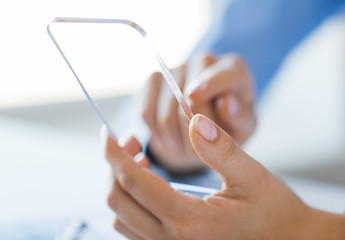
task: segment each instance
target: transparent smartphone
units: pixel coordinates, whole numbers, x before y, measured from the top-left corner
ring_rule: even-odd
[[[75,78],[74,82],[81,87],[83,92],[112,137],[120,136],[126,128],[123,123],[127,123],[133,120],[133,109],[123,109],[121,116],[115,114],[102,104],[98,104],[104,99],[119,95],[123,95],[136,92],[142,87],[145,79],[154,71],[161,71],[165,79],[169,85],[186,116],[190,120],[193,114],[171,74],[146,32],[137,24],[129,20],[111,19],[69,18],[56,18],[53,22],[48,25],[48,33],[57,48],[73,74],[70,78]],[[215,193],[215,189],[179,183],[170,183],[173,188],[200,195]],[[136,129],[135,134],[140,136],[140,131],[144,132],[144,126],[140,129]],[[146,141],[144,137],[138,137],[142,142]],[[138,126],[139,124],[134,123],[132,124]]]

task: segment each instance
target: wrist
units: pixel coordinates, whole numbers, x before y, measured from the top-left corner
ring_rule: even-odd
[[[309,212],[306,219],[305,224],[300,225],[300,230],[302,231],[300,236],[304,236],[303,239],[324,240],[334,239],[335,240],[345,240],[345,214],[336,214],[323,211],[317,209],[309,208]]]

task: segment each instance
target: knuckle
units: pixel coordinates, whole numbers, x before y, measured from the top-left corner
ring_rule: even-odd
[[[113,228],[117,231],[122,234],[124,234],[124,231],[122,222],[117,218],[116,218],[113,225]]]
[[[208,66],[214,64],[217,60],[216,56],[213,54],[209,52],[207,53],[205,53],[202,57],[204,65]]]
[[[121,229],[121,222],[116,218],[113,225],[113,228],[118,231]]]
[[[140,114],[141,114],[141,116],[145,123],[149,126],[152,124],[153,117],[153,113],[151,108],[149,107],[151,106],[145,106],[142,110]]]
[[[116,198],[114,193],[113,192],[109,194],[107,199],[107,203],[110,208],[114,211],[116,212],[118,208],[117,205],[118,205],[117,202]]]
[[[136,184],[136,178],[135,173],[132,169],[132,171],[128,171],[120,176],[119,175],[119,180],[120,184],[124,190],[129,192],[133,189]]]
[[[221,157],[222,155],[224,159],[233,159],[235,154],[237,154],[237,146],[235,142],[232,137],[228,136],[230,137],[230,141],[227,141],[227,144],[225,148],[222,148],[221,153]]]
[[[150,85],[160,83],[162,79],[163,76],[162,75],[160,72],[154,72],[154,74],[153,72],[149,78],[149,83]]]
[[[181,240],[190,240],[201,239],[199,235],[200,232],[195,228],[196,224],[191,221],[183,221],[182,223],[176,224],[174,226],[173,230],[176,237]]]
[[[185,240],[189,239],[190,234],[190,230],[188,222],[182,222],[184,223],[178,222],[180,223],[175,223],[173,226],[173,231],[174,233],[177,237],[177,239]]]
[[[169,225],[169,231],[174,235],[176,239],[185,240],[193,240],[197,239],[199,240],[208,239],[212,239],[207,232],[208,226],[211,219],[215,219],[211,215],[210,209],[209,211],[208,208],[203,208],[206,206],[203,201],[201,202],[198,201],[194,203],[196,204],[192,204],[188,210],[181,212],[180,211],[177,215],[173,215],[170,219]]]

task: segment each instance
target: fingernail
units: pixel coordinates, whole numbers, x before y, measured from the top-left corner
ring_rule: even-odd
[[[151,168],[150,163],[148,159],[145,155],[145,154],[141,152],[137,154],[134,158],[135,162],[139,163],[142,167],[149,169]]]
[[[145,155],[145,154],[141,152],[139,153],[138,154],[134,156],[134,161],[139,163],[140,161],[144,159]]]
[[[128,131],[124,133],[121,137],[118,142],[119,145],[122,146],[122,147],[126,145],[133,136],[133,133],[130,131]]]
[[[209,141],[213,141],[217,138],[218,134],[217,129],[215,126],[209,119],[202,115],[197,115],[194,124],[194,128],[205,140]]]
[[[237,98],[238,97],[236,97],[232,95],[230,95],[228,99],[228,112],[230,116],[236,117],[240,115],[241,107],[239,102]]]
[[[206,88],[206,82],[201,82],[196,80],[192,82],[187,86],[187,87],[185,91],[185,94],[188,96],[192,94],[193,93],[198,90],[201,91],[205,90]]]

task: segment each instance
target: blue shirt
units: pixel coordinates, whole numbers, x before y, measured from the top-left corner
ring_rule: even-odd
[[[284,59],[291,49],[295,46],[316,27],[329,16],[335,13],[344,7],[345,0],[232,0],[225,2],[223,8],[215,16],[212,23],[207,32],[194,51],[193,54],[200,51],[210,51],[220,55],[230,52],[237,52],[245,59],[255,79],[256,91],[257,98],[261,96],[265,88]]]

